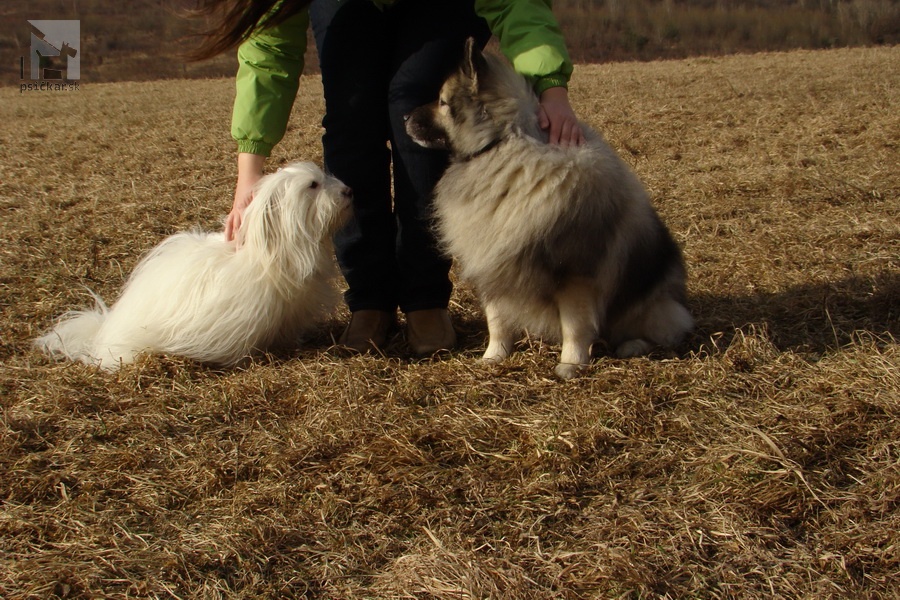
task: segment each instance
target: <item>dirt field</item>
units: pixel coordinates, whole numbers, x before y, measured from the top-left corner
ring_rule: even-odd
[[[900,594],[900,127],[900,47],[578,67],[572,86],[576,109],[619,149],[643,179],[686,254],[697,332],[675,353],[622,361],[600,353],[585,378],[563,383],[550,376],[559,348],[530,338],[504,366],[479,365],[486,329],[470,289],[459,285],[451,308],[461,333],[461,349],[439,360],[412,361],[400,336],[382,357],[347,357],[331,347],[347,315],[340,314],[300,349],[258,358],[245,368],[223,372],[170,357],[150,357],[111,376],[82,365],[54,363],[33,352],[29,343],[62,312],[89,302],[84,285],[111,299],[141,254],[169,233],[194,226],[217,228],[228,208],[235,174],[233,145],[228,134],[233,81],[219,80],[83,85],[77,92],[25,92],[0,88],[0,312],[0,597],[309,598],[897,598]],[[302,83],[289,133],[270,166],[299,158],[320,161],[321,88],[311,76]]]

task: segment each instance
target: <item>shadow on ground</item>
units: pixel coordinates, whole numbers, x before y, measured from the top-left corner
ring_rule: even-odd
[[[693,343],[699,344],[713,336],[724,336],[726,345],[735,329],[753,325],[764,328],[773,344],[781,351],[823,353],[852,343],[859,332],[864,331],[887,340],[900,338],[900,273],[885,272],[873,277],[849,277],[839,280],[800,285],[780,292],[737,296],[702,294],[691,297],[691,308],[698,322]]]

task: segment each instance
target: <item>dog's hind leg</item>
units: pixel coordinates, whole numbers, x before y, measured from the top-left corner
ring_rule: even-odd
[[[621,358],[630,358],[648,354],[654,346],[649,342],[641,338],[634,338],[625,341],[618,345],[615,350],[616,357]]]
[[[616,355],[621,358],[628,358],[649,353],[655,345],[670,348],[678,344],[693,327],[693,319],[685,306],[668,294],[657,298],[642,310],[633,313],[617,325],[612,335]]]
[[[563,379],[571,379],[578,376],[580,371],[586,368],[590,362],[591,346],[597,337],[600,324],[595,290],[588,283],[576,282],[567,286],[557,294],[556,299],[559,314],[562,342],[560,361],[554,372]]]
[[[511,354],[515,341],[515,331],[502,316],[502,311],[496,302],[485,300],[483,304],[489,333],[489,341],[487,349],[482,357],[482,361],[499,362],[506,358]]]

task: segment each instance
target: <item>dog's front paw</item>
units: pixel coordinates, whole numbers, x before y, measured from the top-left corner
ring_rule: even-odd
[[[480,359],[482,363],[492,364],[496,364],[502,362],[508,356],[501,353],[491,353],[485,352],[481,359]]]
[[[586,364],[560,363],[555,368],[556,375],[562,379],[567,380],[578,377],[590,366]]]
[[[497,363],[502,361],[509,357],[510,353],[509,349],[503,344],[490,344],[481,358],[482,362],[493,363]]]

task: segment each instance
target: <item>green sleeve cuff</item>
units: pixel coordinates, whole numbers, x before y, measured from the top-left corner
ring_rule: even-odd
[[[560,74],[555,74],[542,77],[536,80],[533,87],[536,94],[539,96],[547,89],[555,87],[568,87],[568,77]]]
[[[244,140],[237,140],[238,150],[239,153],[249,153],[269,157],[275,145],[266,142],[254,140]]]

